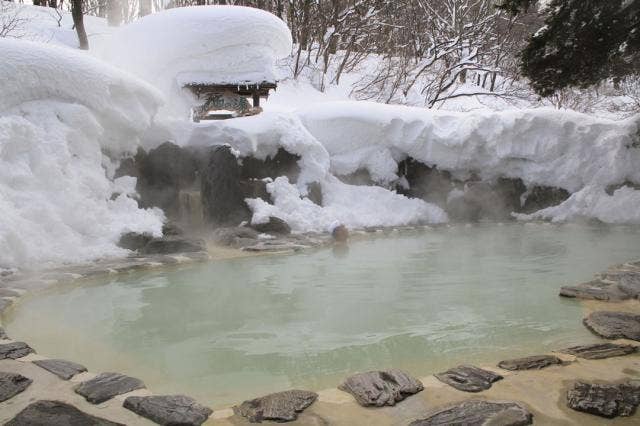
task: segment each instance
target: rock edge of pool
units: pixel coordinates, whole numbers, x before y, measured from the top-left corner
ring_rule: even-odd
[[[523,358],[496,360],[494,365],[474,365],[470,358],[465,365],[452,365],[449,370],[425,377],[414,377],[391,366],[386,370],[363,372],[346,377],[335,388],[314,392],[302,389],[287,389],[237,404],[233,407],[214,411],[207,407],[207,401],[196,401],[185,395],[154,395],[141,379],[113,372],[92,373],[75,360],[49,359],[36,353],[27,343],[13,339],[0,328],[0,422],[10,425],[53,424],[137,425],[152,424],[242,424],[272,421],[314,425],[341,424],[395,425],[488,424],[496,425],[557,424],[599,425],[606,421],[622,425],[637,424],[636,413],[640,396],[640,259],[612,266],[587,282],[557,288],[560,296],[579,299],[584,311],[583,325],[603,341],[571,347],[559,347],[551,353],[535,353]],[[161,267],[174,267],[194,262],[260,254],[287,253],[328,244],[329,238],[313,235],[272,242],[260,241],[254,251],[208,245],[205,249],[170,253],[161,252],[96,262],[89,265],[67,267],[35,274],[0,276],[0,313],[13,306],[24,293],[67,282]],[[415,227],[369,231],[375,233],[414,231]]]

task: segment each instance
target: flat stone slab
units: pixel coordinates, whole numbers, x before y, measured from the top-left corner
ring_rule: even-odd
[[[86,367],[82,365],[69,361],[58,359],[48,359],[44,360],[39,360],[33,361],[34,364],[54,374],[60,378],[64,380],[68,380],[77,374],[87,371]]]
[[[209,408],[201,405],[191,398],[183,395],[164,395],[160,396],[131,396],[125,399],[123,406],[137,414],[161,425],[169,425],[198,426],[205,422],[214,411]]]
[[[145,388],[144,383],[139,379],[117,373],[102,373],[92,379],[83,382],[75,388],[75,392],[83,396],[89,403],[98,404],[108,400],[115,396],[129,392],[138,389]]]
[[[0,372],[0,402],[5,401],[22,392],[32,383],[32,380],[26,377],[19,374],[7,372]]]
[[[595,334],[604,338],[611,339],[616,339],[623,338],[640,341],[640,315],[622,312],[606,311],[598,311],[592,313],[583,320],[584,325]]]
[[[567,406],[575,410],[588,413],[603,417],[610,418],[621,416],[630,416],[634,414],[640,402],[640,383],[635,384],[631,382],[620,384],[595,384],[580,382],[576,382],[573,387],[567,393]]]
[[[503,379],[503,376],[490,371],[481,369],[477,367],[469,365],[462,365],[435,375],[437,379],[459,390],[469,392],[478,392],[489,389],[494,382]]]
[[[23,357],[31,353],[36,353],[30,346],[23,342],[14,342],[12,343],[0,344],[0,359],[15,359]]]
[[[499,361],[498,367],[511,371],[522,370],[541,369],[553,365],[561,365],[562,361],[557,357],[550,355],[537,355],[528,357]]]
[[[240,406],[233,407],[236,414],[246,418],[253,423],[260,422],[267,420],[282,422],[295,421],[299,414],[309,406],[317,399],[318,395],[314,392],[299,390],[289,390],[287,391],[270,394],[266,396],[243,402]]]
[[[562,286],[559,293],[560,296],[571,298],[587,299],[607,301],[618,301],[627,300],[633,298],[627,292],[623,291],[617,283],[606,282],[599,280],[595,280],[588,282],[572,286]]]
[[[528,425],[532,424],[533,416],[525,407],[518,403],[514,402],[495,402],[480,400],[468,400],[438,412],[426,418],[413,421],[409,426],[447,426],[451,425],[466,426],[494,425],[505,426],[515,426]]]
[[[56,401],[41,400],[31,404],[19,413],[11,420],[4,425],[7,426],[125,426],[121,424],[113,422],[87,414],[70,405]]]
[[[356,374],[347,378],[339,387],[339,389],[352,394],[358,403],[363,406],[375,406],[379,407],[387,405],[392,406],[409,396],[423,390],[424,388],[422,383],[401,370],[394,369],[383,371],[374,371]]]
[[[595,343],[597,344],[574,346],[561,350],[560,352],[569,354],[586,359],[602,359],[626,355],[638,352],[637,346],[611,343]]]

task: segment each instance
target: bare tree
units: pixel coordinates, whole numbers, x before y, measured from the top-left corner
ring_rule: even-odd
[[[79,44],[80,49],[85,50],[89,50],[89,44],[87,34],[84,25],[82,4],[82,0],[71,0],[71,11],[72,17],[78,38]]]

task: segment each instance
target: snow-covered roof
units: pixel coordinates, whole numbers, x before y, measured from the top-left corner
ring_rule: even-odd
[[[290,54],[292,43],[291,33],[284,22],[272,14],[259,9],[235,6],[195,6],[172,9],[149,15],[122,28],[115,32],[110,43],[106,47],[102,55],[108,60],[147,79],[162,89],[170,89],[167,84],[183,86],[189,84],[226,84],[276,82],[274,67],[276,60]]]

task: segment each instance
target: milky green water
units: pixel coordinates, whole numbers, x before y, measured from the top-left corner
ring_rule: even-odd
[[[114,280],[57,287],[27,298],[9,319],[8,333],[32,344],[40,353],[82,362],[92,371],[119,371],[141,377],[155,393],[186,393],[218,408],[269,392],[295,387],[317,390],[336,386],[348,374],[363,370],[394,367],[403,368],[420,377],[465,362],[492,364],[505,357],[527,355],[596,340],[581,324],[583,313],[580,303],[556,296],[561,285],[578,283],[614,263],[640,258],[640,228],[537,224],[491,225],[459,226],[372,238],[350,244],[348,251],[328,248],[294,255],[244,258],[211,262],[178,269],[119,277]]]

